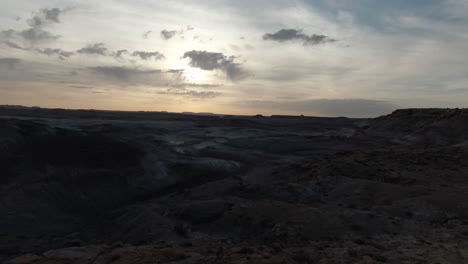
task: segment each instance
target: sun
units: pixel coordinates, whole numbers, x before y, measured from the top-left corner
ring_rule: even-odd
[[[201,69],[197,68],[191,67],[188,65],[188,61],[185,59],[179,59],[172,68],[176,69],[180,69],[184,70],[184,76],[188,82],[195,83],[206,81],[208,74],[207,72]]]
[[[185,67],[184,70],[184,74],[187,79],[191,82],[193,82],[195,83],[203,81],[205,79],[206,75],[205,71],[201,70],[201,69],[189,67]]]

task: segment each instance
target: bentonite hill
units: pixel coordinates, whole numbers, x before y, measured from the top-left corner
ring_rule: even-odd
[[[378,263],[468,263],[468,111],[460,109],[407,109],[374,119],[322,118],[283,116],[261,117],[171,114],[165,113],[45,109],[3,107],[0,111],[0,262],[13,264],[196,263],[318,263],[322,264],[355,263],[367,264]]]

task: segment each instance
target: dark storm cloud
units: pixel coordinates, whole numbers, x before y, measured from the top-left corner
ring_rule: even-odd
[[[338,116],[361,117],[376,116],[390,113],[391,112],[398,108],[398,106],[390,102],[362,99],[314,99],[310,100],[274,101],[251,101],[239,102],[239,105],[246,107],[259,108],[259,109],[283,111],[290,111],[307,114],[309,113],[330,116]]]
[[[78,53],[82,54],[97,55],[106,56],[107,54],[108,49],[104,47],[104,43],[97,43],[93,44],[90,44],[83,48],[77,51]]]
[[[97,74],[115,79],[117,79],[128,80],[132,78],[141,76],[157,74],[161,73],[161,70],[151,70],[135,68],[115,66],[98,66],[96,67],[89,67],[88,69]]]
[[[210,52],[204,51],[189,51],[184,54],[183,58],[190,58],[189,66],[197,68],[210,71],[215,70],[221,70],[226,74],[228,78],[234,81],[242,79],[246,77],[246,72],[242,69],[240,64],[234,62],[235,57],[233,56],[228,57],[221,53]]]
[[[176,36],[177,31],[173,30],[174,31],[162,30],[160,33],[163,38],[167,40],[171,39],[175,34]]]
[[[29,49],[22,47],[19,45],[15,43],[8,41],[5,42],[5,43],[8,47],[16,49],[25,50],[29,50]]]
[[[155,60],[161,60],[165,58],[165,57],[163,54],[156,51],[157,52],[148,52],[140,51],[136,51],[132,53],[133,58],[134,57],[138,57],[144,60],[154,59]]]
[[[333,42],[337,41],[337,40],[324,35],[319,35],[315,34],[309,35],[302,33],[302,30],[290,29],[282,29],[275,33],[268,33],[263,36],[263,40],[269,40],[281,42],[292,41],[302,41],[304,45],[315,45],[324,43]]]
[[[57,48],[54,49],[48,48],[45,49],[41,50],[38,49],[37,51],[42,54],[49,56],[56,56],[60,59],[65,60],[69,59],[72,56],[76,54],[73,52],[65,51],[61,49]]]
[[[14,68],[15,66],[21,62],[21,60],[16,58],[0,58],[0,67],[5,66],[9,68]]]

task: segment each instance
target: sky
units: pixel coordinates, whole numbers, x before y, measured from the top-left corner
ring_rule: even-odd
[[[129,110],[184,112],[207,112],[227,114],[282,114],[328,116],[371,117],[386,114],[398,108],[421,107],[468,107],[468,0],[316,0],[296,1],[268,0],[246,1],[210,0],[188,1],[164,0],[103,0],[99,1],[45,0],[0,0],[0,104],[35,106],[57,108]]]

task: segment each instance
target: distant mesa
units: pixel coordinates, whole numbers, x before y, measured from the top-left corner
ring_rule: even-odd
[[[219,114],[215,114],[210,112],[182,112],[182,114],[186,115],[190,115],[205,116],[220,116]]]

